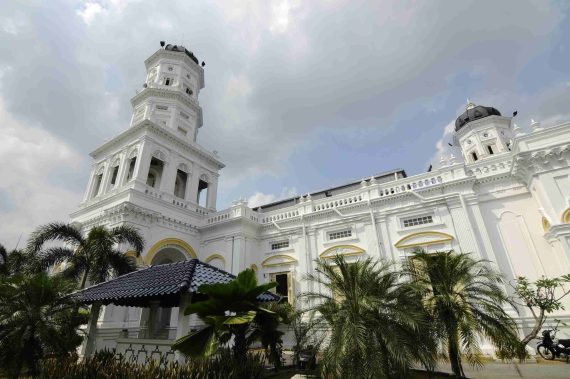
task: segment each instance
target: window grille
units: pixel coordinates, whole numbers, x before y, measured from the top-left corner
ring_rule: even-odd
[[[433,223],[433,218],[430,214],[430,216],[426,216],[411,218],[403,220],[404,227],[408,227],[420,225]]]
[[[343,238],[347,238],[352,236],[352,230],[348,229],[347,230],[332,232],[329,233],[329,240],[333,240]]]
[[[276,250],[285,248],[289,247],[289,241],[283,241],[279,242],[276,242],[271,244],[271,250]]]

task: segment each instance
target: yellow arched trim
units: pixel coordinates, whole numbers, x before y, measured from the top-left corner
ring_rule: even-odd
[[[335,255],[330,255],[331,252],[338,249],[349,249],[350,251],[340,255],[345,256],[350,256],[364,254],[365,250],[357,246],[353,245],[337,245],[326,249],[320,254],[320,258],[331,258]]]
[[[294,258],[290,256],[286,255],[276,255],[268,258],[264,260],[261,264],[264,267],[270,267],[286,265],[292,264],[298,261]],[[272,262],[272,261],[276,261],[277,262]]]
[[[159,241],[152,246],[147,253],[145,260],[146,264],[150,265],[155,254],[160,250],[170,245],[174,245],[180,247],[185,251],[193,258],[198,258],[193,248],[189,244],[184,241],[180,239],[174,238],[166,238]]]
[[[255,264],[251,264],[250,268],[255,272],[257,273],[258,271],[258,266]]]
[[[129,250],[124,254],[127,256],[132,257],[134,258],[137,265],[143,264],[144,262],[142,256],[140,255],[137,256],[136,252],[133,250]]]
[[[226,262],[224,257],[222,255],[218,254],[212,254],[203,262],[208,263],[215,259],[221,259],[224,264],[225,267]]]
[[[400,248],[409,248],[413,247],[424,246],[453,241],[454,237],[446,233],[439,232],[435,231],[429,231],[425,232],[421,232],[413,233],[403,237],[397,243],[396,241],[395,247]],[[434,239],[428,241],[417,243],[410,243],[411,240],[418,237],[434,237]]]
[[[548,232],[550,229],[551,225],[547,218],[546,217],[542,217],[542,225],[544,232]]]
[[[562,222],[565,223],[570,223],[570,208],[568,208],[562,215]]]

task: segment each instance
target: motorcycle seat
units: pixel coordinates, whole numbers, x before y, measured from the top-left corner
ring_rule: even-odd
[[[570,339],[559,339],[559,344],[561,344],[566,347],[570,347]]]

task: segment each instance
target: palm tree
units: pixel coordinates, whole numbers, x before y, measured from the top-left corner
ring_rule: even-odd
[[[382,378],[403,377],[414,362],[419,362],[430,370],[434,367],[436,358],[434,341],[427,332],[429,329],[425,323],[425,316],[418,301],[407,284],[399,282],[399,275],[390,264],[370,259],[360,260],[354,263],[347,263],[343,256],[335,256],[330,263],[317,259],[316,274],[308,274],[308,279],[326,288],[326,293],[312,292],[302,295],[317,303],[313,306],[329,329],[329,343],[325,349],[322,363],[323,377]]]
[[[63,270],[62,275],[80,281],[80,290],[85,287],[87,280],[94,284],[108,280],[112,274],[118,276],[135,270],[136,266],[117,246],[124,243],[132,245],[138,257],[144,248],[144,240],[136,228],[125,225],[108,229],[103,226],[97,226],[90,229],[85,237],[79,228],[73,225],[61,223],[51,223],[40,227],[32,233],[27,246],[28,251],[39,255],[40,260],[45,267],[51,267],[59,263],[68,262],[67,267]],[[47,241],[63,241],[64,246],[49,247],[43,248]]]
[[[35,376],[40,359],[48,354],[61,356],[73,353],[76,347],[81,343],[82,339],[77,333],[77,327],[87,322],[87,317],[84,313],[79,314],[75,312],[73,300],[68,296],[75,288],[75,284],[59,276],[49,276],[43,272],[31,275],[15,275],[0,282],[0,366],[12,377],[17,378],[23,367],[26,367],[30,375]]]
[[[220,344],[227,343],[233,336],[234,342],[233,350],[235,359],[245,362],[247,358],[247,352],[248,344],[254,340],[247,337],[253,332],[253,325],[256,321],[270,323],[264,317],[279,316],[275,312],[268,310],[259,303],[258,296],[276,286],[275,282],[258,285],[255,272],[249,268],[238,274],[237,278],[227,283],[201,285],[198,289],[198,293],[208,296],[189,305],[185,310],[185,314],[197,314],[205,324],[203,328],[177,340],[171,347],[189,356],[210,356],[216,353]],[[267,345],[271,345],[276,339],[268,340]],[[259,333],[260,337],[264,333]]]
[[[1,243],[0,245],[0,278],[7,278],[14,275],[32,272],[36,272],[40,271],[39,263],[35,256],[27,253],[23,250],[14,249],[9,253]]]
[[[510,349],[518,342],[516,324],[503,308],[510,301],[502,288],[502,276],[491,268],[488,261],[474,259],[468,254],[458,254],[453,251],[430,253],[418,249],[407,264],[406,271],[413,279],[411,284],[417,294],[421,296],[423,305],[437,331],[442,345],[447,347],[447,352],[453,373],[457,376],[464,376],[461,358],[462,352],[470,364],[474,366],[481,365],[481,353],[478,336],[483,336],[494,343],[501,352]]]

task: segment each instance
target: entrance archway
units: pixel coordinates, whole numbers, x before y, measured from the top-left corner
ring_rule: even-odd
[[[173,238],[168,238],[155,243],[149,250],[144,261],[151,266],[175,263],[188,260],[196,257],[194,250],[189,244],[182,240]],[[157,307],[152,309],[146,308],[143,312],[141,319],[141,324],[146,324],[147,330],[152,332],[146,338],[167,339],[171,339],[175,337],[176,320],[173,320],[173,315],[178,315],[178,308],[162,307]]]

